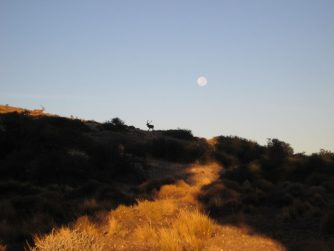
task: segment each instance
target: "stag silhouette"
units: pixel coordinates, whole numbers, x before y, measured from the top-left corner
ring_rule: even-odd
[[[149,123],[152,123],[152,121],[148,121],[147,120],[146,125],[148,128],[148,130],[152,130],[153,132],[154,128],[154,125]]]

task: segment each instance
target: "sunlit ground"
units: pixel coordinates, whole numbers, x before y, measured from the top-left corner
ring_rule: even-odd
[[[73,226],[56,229],[48,235],[35,237],[35,246],[31,250],[176,250],[222,250],[226,251],[263,250],[285,250],[283,246],[271,239],[254,234],[251,229],[246,227],[224,226],[217,224],[204,213],[200,204],[197,200],[201,187],[217,179],[220,166],[214,163],[207,165],[194,165],[190,167],[191,176],[188,181],[180,180],[174,184],[163,186],[157,194],[154,201],[140,201],[134,206],[120,206],[115,210],[101,217],[101,221],[92,222],[86,217],[79,218]]]

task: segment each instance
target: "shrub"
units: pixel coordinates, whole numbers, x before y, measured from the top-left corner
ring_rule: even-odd
[[[209,147],[204,143],[200,140],[195,140],[191,142],[163,137],[158,137],[160,138],[153,139],[148,146],[148,151],[153,157],[175,162],[179,162],[188,163],[193,162],[197,160],[201,160],[205,161],[209,155]]]
[[[227,154],[232,156],[238,159],[239,162],[243,163],[247,163],[253,160],[255,160],[259,158],[263,153],[263,147],[262,147],[255,142],[234,136],[227,136],[229,137],[224,136],[220,136],[215,138],[214,138],[217,143],[215,145],[216,151],[219,155],[219,153],[223,156]]]
[[[289,144],[284,142],[277,139],[268,139],[268,145],[267,150],[268,148],[268,153],[271,159],[279,163],[289,157],[293,155],[293,150]]]
[[[184,129],[172,129],[170,130],[162,131],[162,135],[171,137],[179,139],[188,140],[192,140],[194,137],[191,131],[192,130]]]
[[[226,168],[230,168],[237,167],[239,165],[239,161],[238,158],[230,154],[228,154],[224,152],[220,151],[215,151],[214,156],[215,159],[219,162],[223,164]]]
[[[107,130],[121,132],[127,131],[128,127],[127,126],[124,122],[124,121],[117,117],[114,118],[102,124],[102,129]]]

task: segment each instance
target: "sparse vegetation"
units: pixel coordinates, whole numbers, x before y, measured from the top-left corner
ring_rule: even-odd
[[[137,198],[151,198],[152,194],[161,186],[169,182],[173,183],[174,179],[167,179],[163,182],[151,182],[150,189],[140,189],[142,183],[148,181],[150,169],[147,159],[152,157],[167,160],[177,160],[188,162],[201,158],[197,153],[200,146],[199,139],[194,139],[190,143],[194,145],[190,147],[182,140],[178,140],[167,137],[166,141],[175,140],[174,145],[182,152],[176,152],[171,149],[157,151],[156,139],[143,136],[141,131],[125,124],[121,119],[116,118],[98,127],[91,121],[87,122],[76,119],[70,119],[54,116],[32,116],[23,109],[13,113],[4,113],[0,115],[1,126],[0,135],[0,237],[9,248],[22,247],[26,240],[30,241],[34,233],[43,233],[50,231],[53,227],[71,222],[81,215],[93,215],[99,212],[115,208],[118,204],[129,205],[135,203]],[[159,135],[161,140],[168,136]],[[94,124],[94,129],[89,125]]]
[[[301,241],[308,235],[314,239],[323,242],[323,238],[329,240],[323,244],[334,248],[331,239],[333,234],[332,217],[329,213],[334,210],[334,194],[330,187],[334,174],[334,162],[333,153],[323,150],[309,156],[302,154],[294,154],[292,149],[287,143],[274,139],[268,139],[268,146],[261,146],[256,143],[236,137],[218,137],[213,140],[217,159],[224,165],[224,172],[220,174],[220,179],[204,188],[200,197],[210,215],[217,217],[223,217],[225,223],[235,222],[235,215],[242,214],[242,222],[260,231],[280,240],[289,247],[296,239]],[[268,232],[272,225],[278,226],[274,229]],[[326,234],[319,235],[320,229]],[[285,232],[288,227],[290,235]],[[292,234],[295,239],[291,239]]]
[[[179,139],[188,140],[192,140],[194,137],[191,131],[192,130],[184,129],[171,129],[169,130],[161,131],[163,135],[176,138]]]
[[[43,237],[36,236],[34,251],[53,250],[74,250],[94,250],[191,250],[218,250],[222,248],[229,250],[254,250],[258,247],[268,250],[284,251],[281,245],[261,236],[249,235],[246,230],[230,226],[222,227],[199,210],[200,206],[196,200],[196,196],[200,191],[201,187],[215,179],[219,166],[213,164],[202,166],[193,165],[191,169],[192,177],[192,185],[180,181],[175,184],[162,186],[154,201],[139,201],[137,205],[129,206],[121,206],[94,222],[86,217],[81,218],[70,227],[58,229]],[[246,240],[244,243],[240,243],[239,238]]]
[[[282,246],[272,240],[277,240],[292,250],[304,250],[306,239],[310,240],[310,246],[325,250],[334,250],[333,224],[334,196],[334,153],[325,150],[311,155],[295,153],[289,144],[276,139],[269,139],[266,147],[242,138],[220,136],[209,141],[193,136],[190,130],[182,129],[159,131],[143,131],[127,125],[118,117],[104,123],[44,115],[34,117],[23,109],[8,113],[3,108],[0,121],[0,250],[22,250],[28,242],[31,250],[214,250],[222,247],[232,250],[283,250]],[[248,245],[240,244],[239,237],[247,238]],[[269,236],[271,240],[257,234]]]

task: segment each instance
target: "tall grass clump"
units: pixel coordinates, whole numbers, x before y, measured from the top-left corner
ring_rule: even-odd
[[[121,206],[114,211],[110,212],[102,223],[98,224],[93,223],[86,218],[79,219],[72,227],[62,228],[42,237],[37,235],[35,238],[35,246],[30,249],[34,251],[53,250],[159,250],[200,250],[206,245],[208,241],[216,236],[219,232],[219,226],[205,215],[196,210],[180,209],[176,201],[170,200],[160,200],[158,201],[140,201],[138,205],[129,207]]]

